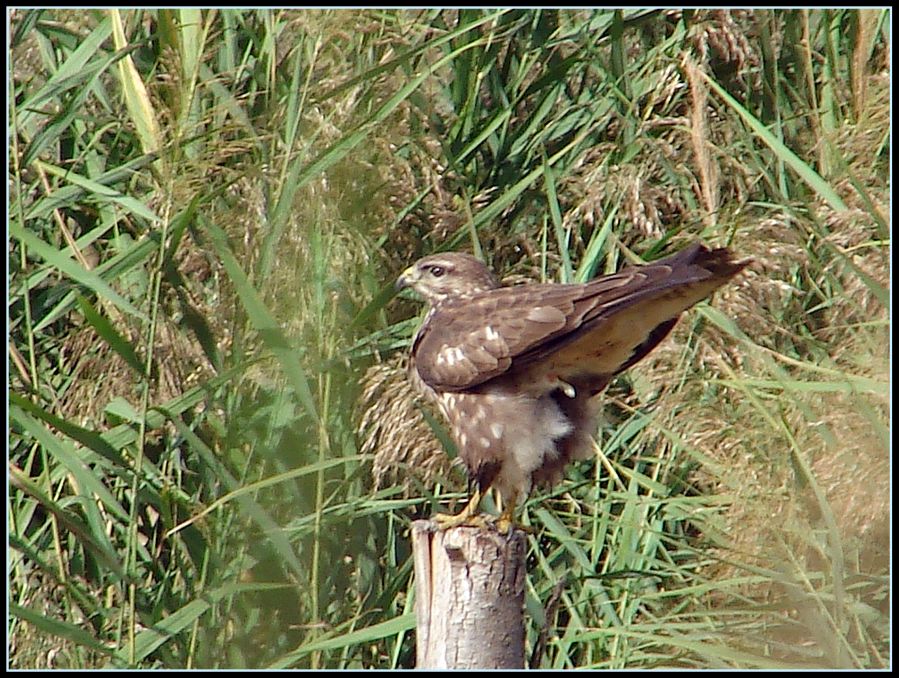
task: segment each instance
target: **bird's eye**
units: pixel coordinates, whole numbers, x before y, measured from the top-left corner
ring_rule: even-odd
[[[429,268],[431,275],[438,278],[444,276],[445,270],[442,266],[434,265]]]

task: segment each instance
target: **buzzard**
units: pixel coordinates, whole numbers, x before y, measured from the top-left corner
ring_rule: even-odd
[[[496,526],[505,533],[511,527],[515,503],[526,498],[534,484],[558,482],[568,461],[591,456],[599,411],[598,395],[614,376],[641,360],[668,335],[682,312],[713,293],[750,262],[734,261],[728,249],[709,249],[697,242],[675,255],[647,265],[627,268],[582,284],[532,284],[504,287],[484,264],[469,254],[450,252],[426,256],[404,271],[397,281],[397,289],[411,287],[431,305],[413,341],[409,369],[414,387],[441,410],[474,486],[470,501],[458,516],[438,515],[434,517],[443,529],[462,524],[484,525],[485,519],[477,513],[482,495],[492,486],[500,495],[503,510]]]

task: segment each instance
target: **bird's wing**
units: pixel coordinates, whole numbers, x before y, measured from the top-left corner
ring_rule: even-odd
[[[651,265],[630,268],[580,285],[530,285],[497,289],[439,305],[422,328],[413,347],[413,362],[421,378],[434,389],[456,391],[471,388],[501,376],[515,380],[517,388],[528,390],[529,384],[540,390],[545,382],[578,380],[600,377],[608,378],[639,360],[664,338],[682,312],[710,294],[740,270],[746,262],[733,262],[725,249],[709,251],[699,244]]]

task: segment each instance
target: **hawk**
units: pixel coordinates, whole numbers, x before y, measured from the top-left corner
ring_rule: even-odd
[[[464,524],[483,525],[486,521],[477,514],[482,495],[491,487],[500,495],[503,511],[496,525],[503,533],[511,529],[515,503],[526,498],[535,484],[555,484],[569,460],[590,457],[600,407],[597,396],[613,377],[642,359],[669,334],[682,312],[715,292],[750,262],[734,261],[728,249],[709,249],[698,242],[674,255],[647,265],[626,268],[582,284],[532,284],[504,287],[483,263],[469,254],[449,252],[424,257],[403,272],[396,283],[397,289],[412,288],[431,306],[413,341],[409,369],[414,388],[441,410],[474,486],[470,501],[458,516],[435,515],[441,529]]]

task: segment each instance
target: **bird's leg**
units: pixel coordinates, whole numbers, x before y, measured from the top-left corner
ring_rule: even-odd
[[[508,534],[513,529],[519,529],[530,534],[534,534],[533,528],[516,523],[514,519],[514,512],[516,507],[518,495],[516,491],[508,501],[503,500],[503,506],[500,516],[496,519],[495,524],[498,531],[502,534]]]
[[[444,530],[460,526],[466,526],[483,527],[487,524],[483,517],[477,513],[482,496],[480,489],[476,488],[467,504],[460,513],[454,515],[438,513],[433,516],[433,520],[437,523],[438,529]]]
[[[510,502],[503,501],[501,513],[495,524],[498,531],[503,534],[508,534],[515,525],[514,520],[514,510],[516,502],[516,495],[512,495]]]

